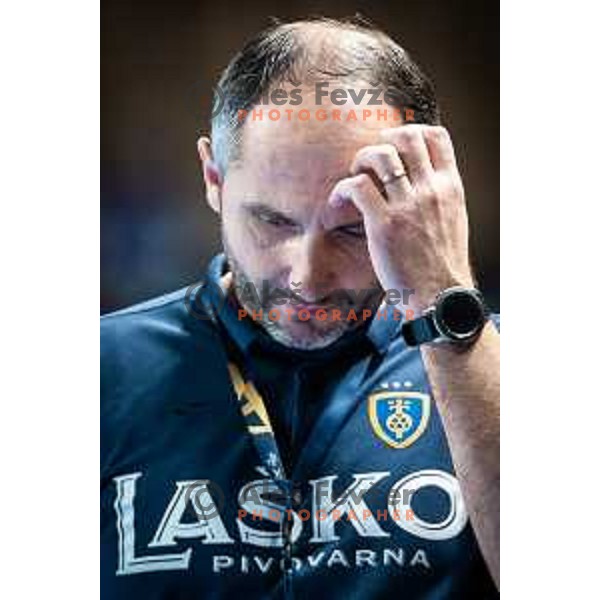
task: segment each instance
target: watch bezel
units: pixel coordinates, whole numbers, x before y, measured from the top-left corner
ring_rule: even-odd
[[[485,325],[488,317],[489,313],[482,296],[480,292],[473,288],[467,288],[460,286],[454,286],[441,292],[433,306],[430,314],[436,328],[443,339],[456,342],[467,342],[477,337]],[[465,295],[475,300],[477,305],[481,311],[481,317],[473,329],[464,333],[459,333],[454,331],[447,326],[442,317],[444,303],[451,297],[458,294]]]

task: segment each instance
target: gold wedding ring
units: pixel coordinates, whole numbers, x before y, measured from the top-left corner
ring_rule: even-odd
[[[391,173],[385,174],[382,179],[382,184],[387,185],[403,177],[408,177],[407,173],[401,169],[397,169]]]

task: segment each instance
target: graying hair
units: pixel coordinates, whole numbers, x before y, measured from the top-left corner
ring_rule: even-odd
[[[340,20],[318,17],[287,23],[277,23],[253,36],[233,58],[220,77],[214,96],[211,134],[214,154],[217,165],[223,175],[230,164],[240,158],[241,140],[243,120],[239,118],[239,110],[249,111],[271,90],[287,81],[295,86],[328,77],[337,81],[366,81],[375,86],[382,86],[393,98],[392,107],[400,109],[411,108],[414,112],[414,123],[438,124],[440,120],[439,110],[432,84],[421,69],[404,50],[383,32],[371,26],[362,17]],[[339,33],[353,33],[356,35],[343,37]]]

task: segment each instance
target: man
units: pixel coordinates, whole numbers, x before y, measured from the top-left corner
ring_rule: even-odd
[[[441,125],[431,85],[408,55],[383,33],[354,24],[321,19],[278,25],[256,36],[236,55],[221,77],[211,136],[198,140],[208,203],[220,217],[224,254],[214,258],[203,283],[102,319],[102,571],[105,598],[301,597],[364,598],[495,598],[499,572],[499,335],[475,289],[468,258],[468,228],[464,194],[449,134]],[[371,105],[372,89],[394,90],[383,104]]]

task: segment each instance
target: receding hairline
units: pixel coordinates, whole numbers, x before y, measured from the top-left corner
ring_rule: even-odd
[[[329,67],[336,67],[341,61],[339,57],[340,53],[350,54],[352,51],[370,49],[374,51],[383,51],[386,43],[398,46],[395,42],[383,32],[349,20],[336,20],[323,17],[312,19],[305,19],[277,25],[271,30],[273,34],[289,32],[293,37],[294,42],[304,53],[303,59],[299,60],[294,66],[300,69],[297,73],[300,82],[309,82],[312,78],[311,65],[318,67],[317,72],[321,73]]]
[[[235,84],[236,76],[242,78],[258,64],[256,73],[261,71],[260,96],[278,87],[287,80],[297,85],[314,83],[325,76],[331,81],[343,81],[355,84],[368,82],[378,86],[379,76],[383,82],[393,81],[392,86],[403,94],[407,90],[407,97],[415,100],[415,105],[423,108],[423,122],[434,124],[439,117],[437,102],[428,78],[402,47],[384,32],[359,17],[338,20],[325,17],[311,17],[289,22],[275,22],[252,37],[231,61],[221,75],[220,84],[233,85],[234,99],[240,88]],[[218,142],[218,163],[225,170],[230,160],[235,160],[232,149],[239,148],[244,123],[234,123],[233,111],[225,112],[221,117],[213,118],[213,140]],[[250,108],[256,99],[244,89],[239,97],[253,100],[238,108]],[[229,143],[222,135],[229,129]],[[236,106],[235,99],[228,108]],[[219,132],[218,141],[214,134]]]
[[[337,21],[330,19],[323,18],[312,20],[300,20],[288,23],[283,23],[275,27],[272,31],[289,31],[295,35],[297,41],[305,45],[309,49],[312,42],[319,41],[323,41],[326,46],[331,44],[331,38],[337,36],[337,37],[353,35],[358,39],[368,40],[376,40],[380,46],[382,39],[386,38],[392,41],[387,35],[376,29],[371,29],[364,26],[344,21]]]

